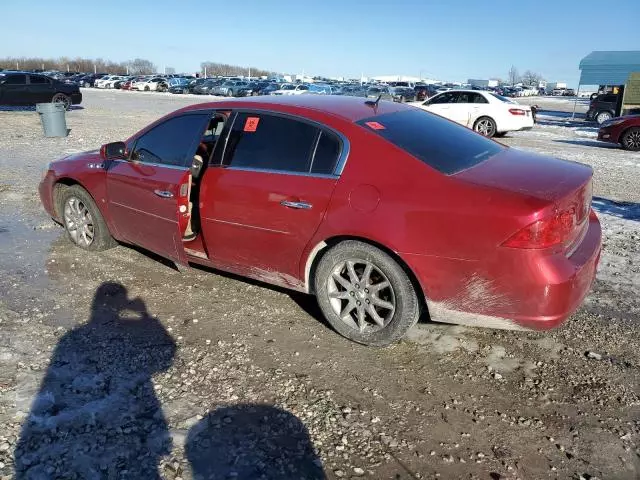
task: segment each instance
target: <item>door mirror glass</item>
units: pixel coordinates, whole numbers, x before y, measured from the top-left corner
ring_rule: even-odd
[[[123,142],[114,142],[112,143],[106,144],[101,147],[100,152],[101,158],[105,160],[116,159],[126,159],[126,144]]]

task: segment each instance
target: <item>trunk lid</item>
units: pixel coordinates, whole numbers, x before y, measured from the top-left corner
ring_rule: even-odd
[[[562,160],[508,148],[503,152],[471,168],[454,175],[456,179],[508,193],[508,197],[521,197],[531,208],[530,214],[521,219],[524,226],[530,222],[569,211],[574,213],[574,228],[563,244],[568,255],[580,241],[587,228],[592,196],[592,169],[588,166],[579,163]]]
[[[589,183],[592,176],[592,169],[586,165],[507,148],[502,152],[475,166],[454,175],[456,179],[513,193],[527,197],[556,203],[563,200],[569,195],[576,192]]]

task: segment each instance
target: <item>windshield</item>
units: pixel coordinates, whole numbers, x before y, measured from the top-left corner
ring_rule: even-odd
[[[445,120],[438,116],[416,108],[372,117],[356,122],[370,132],[377,134],[431,167],[446,175],[451,175],[474,166],[501,152],[505,147],[476,133],[469,129],[450,121]]]

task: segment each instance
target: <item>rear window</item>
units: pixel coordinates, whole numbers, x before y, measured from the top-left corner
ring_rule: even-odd
[[[408,110],[371,117],[356,122],[367,130],[377,134],[433,168],[446,175],[451,175],[474,166],[502,151],[504,147],[464,127],[429,113],[416,108]]]

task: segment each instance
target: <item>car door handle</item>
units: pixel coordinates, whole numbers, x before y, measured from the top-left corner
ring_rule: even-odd
[[[173,197],[173,193],[169,191],[154,190],[154,193],[158,196],[162,197],[163,198],[171,198]]]
[[[308,203],[300,201],[290,201],[284,200],[280,202],[281,205],[289,208],[302,209],[311,209],[312,205]]]

